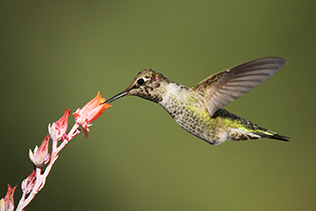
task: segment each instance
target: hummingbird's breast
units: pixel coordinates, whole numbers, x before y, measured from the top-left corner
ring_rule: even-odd
[[[220,125],[219,119],[211,118],[206,108],[203,103],[203,97],[198,95],[199,94],[194,91],[191,88],[174,83],[171,83],[166,86],[166,91],[163,93],[162,98],[163,100],[159,102],[178,124],[187,131],[196,136],[212,144],[217,144],[226,140],[227,136],[226,132]]]

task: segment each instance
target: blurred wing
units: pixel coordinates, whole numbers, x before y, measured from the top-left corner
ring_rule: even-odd
[[[227,70],[222,71],[207,78],[194,87],[192,89],[204,94],[206,99],[205,104],[207,108],[210,115],[211,116],[219,109],[232,102],[242,96],[261,83],[267,79],[275,73],[285,65],[286,61],[283,59],[275,57],[269,57],[253,60]]]

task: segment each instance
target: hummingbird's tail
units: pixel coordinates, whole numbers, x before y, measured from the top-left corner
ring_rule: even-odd
[[[269,133],[269,134],[261,133],[263,132],[259,133],[254,133],[256,134],[260,136],[262,137],[260,138],[265,138],[274,139],[278,140],[285,141],[289,142],[290,138],[290,137],[280,135],[274,132],[267,130]],[[271,135],[272,132],[273,135]]]
[[[289,141],[290,137],[283,136],[273,131],[264,128],[260,126],[249,121],[239,117],[229,112],[224,109],[220,109],[214,114],[214,118],[218,117],[222,119],[226,124],[229,139],[234,141],[245,140],[255,139],[266,138],[280,140],[285,141]]]

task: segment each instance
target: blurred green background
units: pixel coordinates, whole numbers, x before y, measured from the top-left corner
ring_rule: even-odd
[[[47,132],[47,124],[61,118],[66,106],[74,111],[88,102],[100,90],[103,97],[109,98],[126,88],[135,75],[143,68],[153,68],[163,73],[172,80],[190,86],[219,71],[252,59],[268,56],[277,56],[287,59],[287,65],[269,80],[225,108],[242,117],[292,138],[290,143],[265,139],[245,142],[227,142],[218,146],[211,146],[181,129],[160,106],[136,97],[127,97],[115,102],[93,125],[88,140],[81,134],[69,143],[61,153],[49,176],[45,187],[30,204],[27,210],[230,210],[315,210],[316,187],[315,120],[316,93],[315,78],[316,33],[315,28],[315,1],[274,1],[270,0],[260,1],[241,0],[237,1],[144,1],[0,1],[0,33],[1,105],[0,198],[5,195],[8,183],[18,186],[15,196],[16,204],[21,195],[20,182],[31,173],[32,165],[28,158],[28,149],[40,144]],[[71,126],[74,118],[69,118]]]

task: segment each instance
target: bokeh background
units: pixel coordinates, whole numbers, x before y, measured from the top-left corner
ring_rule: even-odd
[[[61,153],[49,176],[45,187],[30,204],[27,210],[255,210],[314,210],[316,206],[316,173],[315,108],[316,104],[315,67],[316,44],[315,17],[315,1],[274,1],[270,0],[260,1],[198,1],[176,0],[144,1],[140,0],[129,1],[0,1],[0,81],[1,107],[0,198],[5,195],[8,183],[18,186],[15,196],[16,204],[21,195],[20,182],[31,173],[32,165],[28,158],[28,149],[40,144],[47,133],[47,124],[60,118],[66,107],[75,110],[93,98],[99,89],[104,97],[109,98],[126,88],[135,75],[143,68],[152,68],[162,72],[172,80],[192,87],[211,74],[249,60],[266,56],[278,56],[288,60],[287,65],[269,80],[225,108],[234,113],[258,124],[293,138],[289,143],[266,139],[244,142],[230,142],[217,146],[211,146],[181,129],[159,105],[136,97],[121,98],[97,120],[92,128],[88,140],[81,134],[69,143]]]

